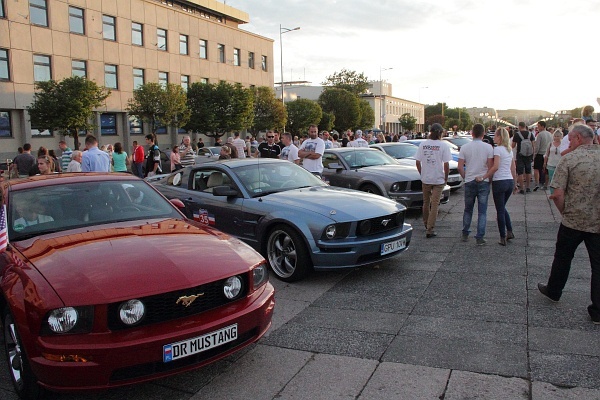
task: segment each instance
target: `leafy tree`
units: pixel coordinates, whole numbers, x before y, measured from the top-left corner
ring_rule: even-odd
[[[360,116],[361,109],[358,97],[352,93],[344,89],[334,88],[328,88],[323,91],[319,97],[318,102],[324,112],[328,112],[333,114],[335,118],[335,128],[339,131],[343,131],[357,127],[360,121],[361,114]]]
[[[443,127],[446,118],[444,116],[440,115],[432,115],[428,117],[427,117],[425,121],[425,129],[427,129],[427,127],[433,125],[431,124],[437,123],[441,124]]]
[[[318,125],[320,131],[321,130],[325,130],[330,131],[334,128],[335,124],[335,117],[332,113],[328,113],[324,112],[322,116],[321,120]]]
[[[426,119],[431,116],[445,114],[447,107],[446,103],[438,103],[435,105],[431,105],[425,108],[425,119]],[[444,113],[442,113],[442,108],[444,111]]]
[[[285,106],[287,110],[288,120],[288,126],[291,133],[298,134],[306,131],[311,124],[317,124],[322,120],[323,114],[322,110],[318,103],[312,100],[306,99],[299,99],[294,101],[285,103]]]
[[[398,119],[402,128],[405,130],[411,131],[415,128],[417,120],[415,117],[414,117],[409,113],[403,113],[399,119]]]
[[[360,120],[358,124],[358,128],[365,130],[371,129],[374,125],[375,120],[374,109],[370,106],[368,101],[359,98],[360,114]]]
[[[358,73],[355,71],[350,71],[343,68],[340,72],[336,72],[332,75],[327,77],[323,85],[340,89],[344,89],[352,93],[357,96],[366,92],[369,86],[367,78],[363,73]]]
[[[254,120],[253,129],[255,133],[263,130],[267,130],[276,127],[286,127],[287,115],[285,107],[280,101],[276,99],[274,91],[271,88],[262,86],[255,89],[254,98]]]
[[[74,145],[75,149],[79,148],[78,132],[82,130],[90,130],[95,127],[92,122],[93,110],[103,105],[105,100],[110,94],[110,89],[99,86],[94,82],[82,77],[73,76],[58,82],[53,80],[36,83],[33,103],[27,107],[32,125],[52,131],[57,130],[66,135],[74,138]]]

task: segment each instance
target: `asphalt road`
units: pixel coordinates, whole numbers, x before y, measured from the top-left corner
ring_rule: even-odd
[[[512,197],[508,202],[516,237],[506,248],[496,245],[498,236],[492,199],[488,208],[487,245],[477,247],[473,238],[465,244],[460,239],[464,192],[460,190],[452,195],[449,203],[441,206],[436,238],[426,240],[420,213],[411,213],[409,218],[415,229],[411,247],[400,256],[377,265],[342,272],[314,274],[301,283],[287,284],[272,279],[277,291],[273,326],[265,338],[241,353],[203,369],[154,382],[92,394],[58,395],[58,399],[358,399],[600,399],[600,327],[591,323],[586,310],[589,301],[590,267],[585,248],[578,249],[566,291],[559,303],[552,303],[537,293],[536,284],[547,279],[560,217],[544,191]],[[0,399],[16,399],[4,367],[0,381]]]

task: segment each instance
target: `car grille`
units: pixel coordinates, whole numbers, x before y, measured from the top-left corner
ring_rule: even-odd
[[[393,214],[374,218],[366,220],[358,221],[356,235],[359,236],[367,236],[393,230],[403,226],[405,217],[404,211]]]
[[[124,324],[119,317],[119,307],[123,302],[109,304],[108,309],[108,327],[112,330],[119,330],[148,325],[187,317],[199,314],[232,302],[225,297],[223,291],[223,287],[225,279],[186,289],[140,298],[138,300],[142,301],[145,306],[146,312],[143,318],[138,324],[131,326]],[[184,296],[196,295],[204,293],[187,307],[182,304],[177,304],[178,299]],[[236,299],[244,298],[248,290],[248,283],[245,277],[242,277],[244,283],[241,294]]]
[[[415,180],[410,182],[410,190],[413,191],[422,191],[422,181],[420,180]]]
[[[449,171],[449,175],[457,175],[459,174],[458,169],[450,169]]]

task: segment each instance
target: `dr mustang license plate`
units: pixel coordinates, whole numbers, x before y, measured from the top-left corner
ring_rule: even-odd
[[[390,242],[385,243],[381,245],[381,255],[385,255],[391,253],[404,249],[406,246],[406,238],[403,238],[398,240]]]
[[[238,335],[237,324],[235,324],[204,335],[163,346],[163,362],[170,362],[178,359],[183,358],[211,349],[232,341],[236,340]]]

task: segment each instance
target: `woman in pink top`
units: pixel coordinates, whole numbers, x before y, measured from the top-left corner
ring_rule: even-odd
[[[175,145],[177,146],[173,146],[172,151],[170,156],[171,170],[172,171],[174,171],[182,168],[179,151],[179,146]]]

